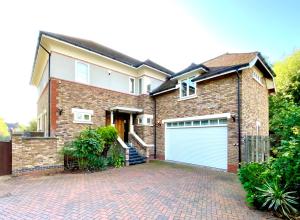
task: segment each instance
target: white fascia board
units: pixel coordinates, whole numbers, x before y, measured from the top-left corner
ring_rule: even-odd
[[[111,58],[100,54],[84,48],[82,47],[77,46],[73,44],[60,40],[53,37],[48,36],[43,34],[44,37],[47,38],[51,39],[55,41],[57,41],[70,46],[93,54],[104,58],[121,64],[129,67],[134,69],[138,69],[135,67],[127,64]]]
[[[175,79],[182,78],[184,76],[199,70],[205,70],[203,71],[207,72],[203,67],[199,67],[199,68],[192,70],[188,72],[182,74],[175,77],[171,77],[171,79]]]
[[[218,74],[213,76],[198,80],[195,81],[196,83],[199,82],[214,78],[228,74],[235,72],[236,70],[229,70],[231,71],[227,71],[221,74]],[[238,70],[241,70],[249,68],[249,64],[248,66],[237,69]]]
[[[124,107],[118,106],[117,106],[110,108],[111,111],[120,110],[118,111],[128,112],[135,113],[139,113],[143,112],[143,109],[135,108]]]
[[[174,88],[169,89],[159,92],[153,94],[152,96],[155,96],[166,92],[178,89],[178,87],[174,87]]]
[[[276,93],[276,86],[273,74],[272,74],[261,59],[257,56],[249,63],[249,66],[250,68],[254,66],[258,59],[265,68],[271,76],[272,78],[272,80],[274,84],[274,89]]]
[[[138,67],[135,67],[119,61],[106,56],[100,54],[84,48],[82,47],[77,46],[73,44],[63,41],[47,35],[43,34],[44,37],[51,39],[55,41],[57,41],[68,45],[85,51],[96,55],[110,60],[121,64],[129,67],[134,69],[138,69],[143,66],[146,66],[156,71],[160,72],[169,76],[171,76],[171,75],[164,72],[156,69],[144,64]]]
[[[137,67],[137,69],[142,68],[144,66],[149,68],[155,71],[159,72],[168,76],[172,76],[172,75],[165,72],[161,71],[146,64],[142,64],[141,66]]]
[[[258,59],[264,67],[266,69],[273,79],[274,79],[274,76],[273,75],[269,70],[262,60],[257,56],[249,63],[249,66],[250,68],[254,66]]]
[[[230,113],[224,113],[220,114],[207,115],[197,116],[181,118],[177,118],[167,119],[162,120],[162,123],[174,122],[189,121],[197,120],[210,119],[214,119],[225,118],[230,119],[231,115]]]

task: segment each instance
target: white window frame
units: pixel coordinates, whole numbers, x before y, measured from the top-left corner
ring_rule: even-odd
[[[190,85],[189,84],[189,80],[191,80],[197,76],[191,76],[189,77],[188,77],[184,79],[183,78],[180,82],[179,90],[180,88],[180,99],[183,100],[192,98],[197,96],[197,84],[196,82],[192,82],[195,84],[195,93],[190,95],[189,93],[189,89]],[[182,96],[182,85],[183,81],[187,81],[187,93],[186,91],[187,95],[186,96]]]
[[[151,83],[148,83],[146,87],[147,93],[150,93],[151,91]]]
[[[190,128],[201,127],[222,127],[227,126],[228,122],[228,119],[226,118],[213,118],[211,119],[192,120],[180,121],[178,121],[166,122],[166,128],[169,129],[183,128],[187,128],[192,127]],[[206,124],[202,123],[202,121],[204,121],[208,123]],[[211,121],[218,122],[216,123],[211,123]],[[226,123],[224,123],[224,119],[226,119]],[[195,123],[196,121],[197,123],[197,124]]]
[[[91,124],[93,124],[92,120],[93,110],[89,110],[76,108],[72,108],[73,119],[73,123]],[[87,115],[89,116],[89,119],[88,120],[84,119],[84,116]],[[83,117],[80,120],[79,118],[78,120],[79,116]]]
[[[135,85],[135,78],[131,77],[129,77],[129,93],[131,94],[135,94],[135,88],[136,90]],[[132,92],[131,88],[132,89],[131,83],[131,79],[133,79],[133,92]]]
[[[138,125],[141,126],[153,126],[153,115],[145,114],[141,114],[143,115],[138,115],[137,117],[138,121]],[[150,122],[147,121],[149,120]]]
[[[252,74],[252,78],[257,81],[261,86],[262,84],[262,78],[259,73],[258,73],[255,71],[253,71]]]
[[[87,63],[82,61],[76,60],[75,61],[75,81],[80,83],[89,84],[90,84],[90,65]],[[78,70],[78,63],[86,65],[88,69],[86,70],[88,71],[87,74],[87,82],[81,82],[83,81],[79,80],[78,73],[79,75]]]
[[[138,93],[141,94],[143,93],[143,78],[142,77],[138,79],[138,91],[139,89]]]

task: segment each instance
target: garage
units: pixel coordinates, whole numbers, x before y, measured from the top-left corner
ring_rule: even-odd
[[[227,118],[200,119],[192,120],[190,118],[182,119],[175,120],[177,119],[166,120],[165,140],[165,154],[166,160],[175,161],[223,169],[227,169]]]

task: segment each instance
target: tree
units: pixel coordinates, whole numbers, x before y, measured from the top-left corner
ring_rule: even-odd
[[[274,64],[274,70],[276,74],[276,83],[277,91],[281,93],[284,97],[292,100],[298,104],[300,104],[300,50],[298,50],[283,60]]]
[[[273,138],[273,145],[279,146],[282,140],[286,140],[287,141],[293,138],[299,137],[300,133],[299,134],[300,128],[300,108],[297,104],[292,101],[288,99],[283,95],[279,93],[275,96],[270,96],[270,133]]]
[[[0,118],[0,140],[4,140],[8,139],[10,134],[9,135],[9,131],[7,125],[4,121],[3,118]]]
[[[26,131],[30,131],[33,132],[37,131],[37,123],[36,119],[34,119],[30,121],[28,127],[27,125]]]
[[[298,138],[300,134],[300,49],[291,55],[286,58],[282,61],[278,62],[274,65],[274,70],[276,74],[276,79],[277,95],[270,97],[270,132],[273,136],[273,145],[278,146],[280,145],[281,141],[288,141],[294,138]]]
[[[17,132],[36,132],[37,130],[37,122],[34,118],[33,120],[31,120],[27,126],[23,124],[19,124],[17,128],[14,130]]]

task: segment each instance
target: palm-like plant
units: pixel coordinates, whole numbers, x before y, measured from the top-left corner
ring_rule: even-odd
[[[283,215],[289,219],[293,219],[293,215],[297,215],[297,209],[293,206],[298,204],[296,196],[292,196],[297,192],[294,192],[296,191],[286,192],[286,187],[281,187],[277,180],[273,181],[275,182],[269,183],[268,182],[261,188],[256,188],[260,191],[260,195],[258,195],[258,197],[265,201],[262,206],[262,207],[266,207],[270,210],[272,210],[277,214]]]

